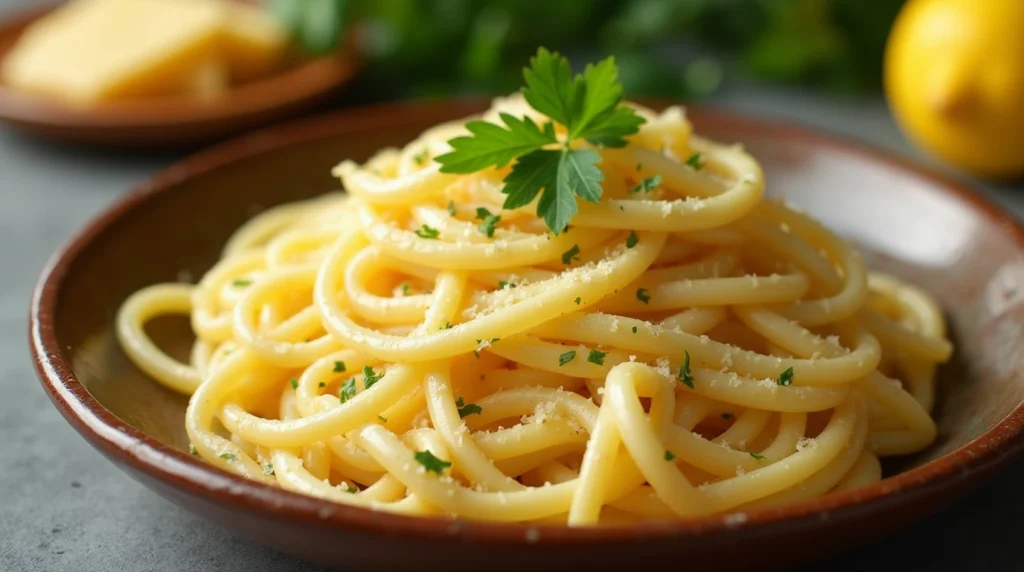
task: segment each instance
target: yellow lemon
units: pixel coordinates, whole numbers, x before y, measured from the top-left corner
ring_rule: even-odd
[[[893,113],[904,132],[918,145],[942,159],[972,173],[993,177],[1010,177],[1024,174],[1024,0],[910,0],[899,14],[889,38],[885,58],[885,90]]]

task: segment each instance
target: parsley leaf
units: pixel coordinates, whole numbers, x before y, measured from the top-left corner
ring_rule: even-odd
[[[501,124],[474,120],[465,125],[471,135],[456,137],[448,142],[453,150],[436,158],[444,173],[471,173],[490,166],[503,167],[515,158],[502,192],[507,195],[503,208],[514,209],[528,205],[540,194],[536,211],[555,235],[560,234],[578,209],[577,198],[598,203],[602,194],[603,174],[597,166],[601,156],[591,149],[573,149],[572,142],[580,137],[595,145],[621,147],[626,144],[625,137],[636,133],[645,121],[629,106],[621,105],[622,89],[615,60],[611,57],[586,67],[583,74],[573,75],[568,59],[541,47],[524,72],[524,98],[532,108],[565,127],[568,134],[563,142],[557,138],[552,121],[539,126],[530,118],[517,118],[507,114],[499,115]]]
[[[794,376],[794,372],[792,367],[789,367],[778,376],[777,381],[778,386],[791,386]]]
[[[421,228],[414,231],[417,236],[424,239],[439,239],[440,231],[425,224],[423,224]]]
[[[451,466],[451,462],[441,460],[433,455],[430,451],[419,451],[414,453],[414,459],[422,465],[427,472],[433,472],[439,475],[447,468]]]
[[[694,389],[694,380],[690,368],[690,356],[688,352],[684,352],[684,361],[679,371],[678,378],[681,382],[691,389]]]
[[[335,361],[333,371],[335,373],[341,373],[346,371],[346,366],[344,361]]]
[[[236,279],[231,282],[233,287],[243,287],[251,285],[253,281],[246,279]]]
[[[636,326],[633,326],[632,329],[632,333],[635,334],[636,334],[638,330]]]
[[[498,283],[499,289],[514,288],[518,286],[514,283],[513,283],[503,280],[499,280]]]
[[[237,456],[231,453],[225,453],[218,456],[221,458],[229,461],[233,461],[237,460]]]
[[[672,461],[676,458],[674,454],[670,451],[666,449],[664,456],[664,460],[667,461]]]
[[[293,390],[297,389],[298,383],[297,379],[295,378],[291,378],[290,381],[291,386]]]
[[[453,200],[450,200],[448,204],[447,209],[450,215],[454,217],[455,215],[456,217],[457,211],[456,206]]]
[[[582,300],[581,297],[576,297],[574,301],[576,305],[580,305]]]
[[[342,384],[339,394],[340,403],[344,404],[350,399],[354,398],[356,394],[355,378],[351,378]]]
[[[645,304],[649,304],[650,297],[647,290],[643,288],[639,288],[636,293],[636,298]]]
[[[412,157],[417,165],[421,166],[425,164],[429,158],[429,150],[425,148],[421,151]]]
[[[562,254],[561,257],[563,264],[569,265],[573,259],[579,260],[578,255],[580,251],[578,244],[574,244],[572,248]]]
[[[604,365],[604,360],[607,354],[606,352],[601,352],[596,350],[590,349],[588,356],[587,361],[594,364],[602,366]]]
[[[639,242],[639,238],[635,231],[631,231],[627,238],[626,243],[627,248],[631,249]]]
[[[572,350],[559,355],[559,366],[563,366],[571,361],[575,358],[576,354],[576,350]]]
[[[476,212],[476,218],[483,221],[478,227],[479,230],[488,237],[493,237],[497,225],[500,221],[502,217],[492,214],[487,208],[479,207]]]
[[[478,405],[471,403],[466,405],[461,397],[457,399],[456,404],[460,418],[464,418],[469,415],[482,413],[482,408]]]
[[[662,180],[660,175],[654,175],[656,176],[643,178],[640,183],[629,191],[632,194],[641,192],[646,194],[650,192],[659,185],[660,185]]]
[[[695,170],[699,171],[703,168],[704,164],[702,157],[700,153],[694,153],[686,160],[685,164],[691,167]]]
[[[503,167],[516,157],[539,149],[547,144],[557,143],[553,124],[549,122],[540,127],[529,117],[521,119],[506,113],[501,113],[500,118],[504,126],[480,120],[468,121],[465,126],[471,135],[453,138],[448,142],[453,150],[434,159],[441,164],[440,172],[448,173],[471,173],[489,167]]]
[[[371,366],[368,365],[363,367],[364,381],[364,388],[368,389],[378,381],[384,377],[385,373],[376,374]]]
[[[269,463],[265,465],[264,465],[262,469],[263,474],[268,476],[273,475],[274,475],[274,469],[273,464]]]
[[[401,286],[401,290],[402,296],[407,296],[410,289],[410,287],[409,283],[402,283]]]
[[[763,456],[752,452],[749,452],[750,456],[757,460],[762,461],[766,459],[767,458]]]
[[[378,414],[377,417],[381,422],[386,424],[387,423],[387,419],[381,415]]]

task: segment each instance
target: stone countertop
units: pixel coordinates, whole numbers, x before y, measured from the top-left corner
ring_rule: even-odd
[[[249,542],[162,499],[134,481],[96,453],[59,415],[36,381],[27,348],[26,313],[32,287],[52,251],[88,219],[132,185],[176,160],[177,155],[141,156],[73,149],[30,139],[0,127],[0,311],[0,395],[0,434],[5,440],[0,452],[0,570],[25,571],[73,570],[77,572],[206,570],[257,572],[263,571],[310,572],[321,568]],[[912,569],[949,570],[1018,570],[1020,558],[1014,545],[1024,533],[1024,461],[1018,461],[990,482],[951,507],[908,528],[819,565],[833,572],[871,569],[880,563]],[[715,104],[760,115],[795,120],[860,139],[903,154],[916,156],[900,135],[880,98],[833,99],[787,90],[757,89],[727,90]],[[999,186],[975,184],[979,191],[1024,218],[1024,183]],[[0,0],[0,18],[18,5],[30,4],[28,0]]]

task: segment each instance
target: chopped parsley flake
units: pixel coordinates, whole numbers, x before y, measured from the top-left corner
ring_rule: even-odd
[[[290,381],[291,385],[293,390],[297,389],[298,384],[298,380],[295,378],[291,378]]]
[[[604,360],[607,354],[606,352],[602,352],[592,349],[590,349],[588,356],[587,361],[594,364],[602,366],[604,365]]]
[[[670,451],[666,449],[664,456],[664,460],[670,462],[676,459],[675,455]]]
[[[780,386],[791,386],[794,376],[794,372],[792,367],[789,367],[778,376],[777,383]]]
[[[440,231],[425,224],[423,224],[420,229],[414,231],[417,236],[424,239],[439,239]]]
[[[700,153],[694,153],[686,160],[685,164],[689,166],[698,171],[704,167],[704,163],[702,157]]]
[[[633,326],[632,329],[632,333],[635,334],[637,333],[638,329],[636,326]]]
[[[679,371],[678,380],[685,384],[689,389],[694,389],[694,379],[690,370],[690,356],[688,352],[684,352],[684,361]]]
[[[384,377],[385,373],[376,374],[371,366],[368,365],[363,367],[364,381],[364,388],[368,389],[378,381]]]
[[[559,366],[563,366],[571,361],[575,358],[576,354],[576,350],[572,350],[559,355]]]
[[[631,194],[640,193],[648,193],[661,184],[662,180],[661,175],[654,175],[656,176],[643,178],[639,184],[629,191]]]
[[[516,288],[518,286],[514,283],[508,282],[509,281],[499,280],[498,284],[500,289],[512,288]]]
[[[341,373],[346,371],[346,366],[344,361],[335,361],[333,371],[335,373]]]
[[[420,153],[416,154],[413,158],[417,165],[421,166],[425,164],[429,158],[429,152],[427,149],[423,149]]]
[[[648,304],[650,300],[650,297],[647,290],[643,288],[639,288],[636,293],[636,298],[645,304]]]
[[[750,456],[759,461],[763,461],[767,458],[763,456],[752,452],[749,452]]]
[[[252,281],[248,279],[237,279],[232,281],[232,286],[237,287],[243,287],[251,285]]]
[[[574,260],[579,260],[578,254],[580,253],[580,249],[578,244],[574,244],[569,250],[562,254],[561,259],[564,264],[569,265]]]
[[[324,382],[319,382],[318,387],[321,388],[325,387],[326,385],[326,383]]]
[[[447,468],[451,466],[451,462],[441,460],[433,455],[430,451],[419,451],[414,453],[414,459],[422,465],[427,472],[433,472],[439,475]]]
[[[340,403],[344,404],[350,399],[354,398],[356,394],[355,378],[351,378],[343,383],[340,389],[339,394]]]
[[[574,301],[576,305],[580,305],[581,303],[581,297],[576,297]]]
[[[639,242],[639,238],[635,231],[631,231],[627,238],[626,243],[627,248],[631,249]]]
[[[502,217],[493,214],[485,208],[479,207],[476,212],[476,218],[483,221],[478,227],[479,231],[489,237],[493,237],[497,225],[500,221]]]
[[[409,283],[402,283],[401,286],[401,292],[403,296],[409,295],[408,294],[410,287]]]
[[[388,419],[380,415],[377,416],[377,417],[379,421],[386,424]]]
[[[190,455],[194,456],[198,456],[198,452],[194,444],[190,443],[189,446],[189,451]]]
[[[461,397],[457,399],[456,404],[460,418],[464,418],[469,415],[482,413],[482,409],[479,405],[471,403],[466,405]]]
[[[270,463],[265,464],[262,469],[263,474],[268,476],[273,475],[274,475],[274,468],[272,464]]]
[[[457,212],[456,206],[453,200],[450,200],[448,204],[447,209],[450,215],[452,216],[456,216]]]
[[[229,461],[233,461],[237,460],[237,456],[231,453],[225,453],[218,456],[221,458]]]

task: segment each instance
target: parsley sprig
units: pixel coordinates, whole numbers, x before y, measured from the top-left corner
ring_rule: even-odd
[[[524,72],[524,98],[533,109],[547,116],[551,120],[539,125],[529,117],[519,118],[504,113],[499,115],[502,125],[474,119],[465,125],[471,135],[456,137],[449,141],[452,151],[435,158],[444,173],[472,173],[488,167],[503,167],[515,159],[502,191],[507,196],[502,208],[513,209],[528,205],[540,194],[536,211],[555,235],[560,234],[578,209],[577,198],[596,203],[600,201],[604,177],[597,165],[601,155],[590,149],[572,149],[572,142],[582,138],[594,146],[621,147],[626,145],[625,137],[636,133],[645,121],[631,107],[621,104],[622,86],[618,79],[618,70],[613,57],[587,66],[582,74],[573,75],[568,59],[555,52],[540,48]],[[567,132],[563,141],[556,136],[554,123],[562,125]]]

